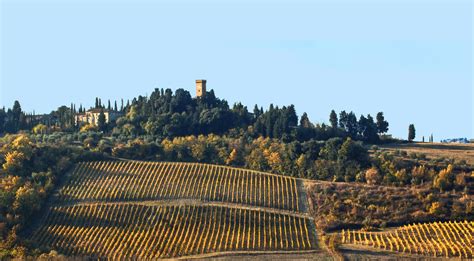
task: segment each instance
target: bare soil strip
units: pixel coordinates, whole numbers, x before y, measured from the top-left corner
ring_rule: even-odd
[[[134,204],[150,206],[178,206],[182,205],[203,206],[214,206],[232,208],[239,209],[254,210],[258,211],[259,210],[264,211],[270,213],[281,214],[313,220],[315,219],[307,213],[302,213],[279,209],[256,206],[247,205],[234,203],[220,202],[214,202],[202,201],[198,199],[168,199],[166,200],[158,200],[136,201],[111,201],[107,202],[101,201],[81,201],[70,203],[55,204],[55,206],[77,206],[100,205],[130,205]]]
[[[226,257],[248,255],[282,255],[287,256],[285,255],[300,254],[308,254],[322,252],[319,250],[297,250],[295,251],[236,251],[220,252],[210,253],[199,255],[185,256],[177,258],[169,259],[167,260],[174,260],[179,259],[177,260],[199,259],[207,258]]]

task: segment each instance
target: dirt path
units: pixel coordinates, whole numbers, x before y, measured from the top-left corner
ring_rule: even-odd
[[[292,260],[304,258],[305,259],[314,259],[314,256],[317,255],[326,256],[319,250],[299,250],[295,251],[239,251],[219,252],[204,254],[199,255],[187,256],[171,259],[169,260],[179,260],[202,259],[207,259],[230,260],[241,259],[246,260],[253,259],[266,260],[276,260],[274,259]]]
[[[64,184],[66,184],[70,178],[72,178],[74,170],[76,166],[75,166],[64,175],[59,186],[58,185],[49,202],[48,206],[48,210],[51,205],[58,206],[91,205],[104,204],[108,205],[117,204],[138,204],[152,206],[190,205],[203,206],[215,206],[245,209],[250,210],[265,211],[269,213],[273,213],[282,214],[314,220],[314,218],[310,214],[307,195],[307,185],[311,180],[300,178],[296,178],[298,198],[298,203],[299,208],[298,212],[294,211],[268,207],[226,202],[214,201],[209,201],[193,198],[163,199],[136,200],[126,201],[110,201],[88,200],[81,200],[65,203],[61,202],[58,198],[59,196],[59,192]],[[250,170],[248,170],[254,173],[261,173],[273,176],[284,176],[265,172]],[[138,161],[119,158],[114,158],[111,160],[128,161]],[[47,215],[45,212],[41,219],[43,222]],[[315,227],[311,225],[312,230],[316,233]],[[182,164],[194,164],[187,162],[182,162]],[[233,169],[237,169],[239,168],[225,166]],[[213,164],[208,164],[200,163],[204,165],[211,165]]]
[[[314,218],[309,215],[309,213],[302,213],[285,210],[278,209],[265,207],[223,202],[203,201],[196,199],[167,199],[165,200],[152,200],[130,201],[82,201],[69,203],[57,204],[54,206],[78,206],[101,205],[130,205],[134,204],[150,206],[179,206],[183,205],[202,206],[212,206],[233,208],[250,210],[259,211],[264,211],[270,213],[287,215],[296,217],[305,218],[313,220]]]

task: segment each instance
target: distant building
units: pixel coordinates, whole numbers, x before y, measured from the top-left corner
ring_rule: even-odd
[[[90,123],[88,124],[98,125],[98,121],[101,110],[102,112],[103,110],[106,121],[106,123],[110,123],[110,122],[115,120],[121,116],[122,116],[122,113],[117,111],[110,110],[104,109],[92,109],[82,113],[76,114],[75,118],[77,126],[78,125],[82,123]]]
[[[445,139],[440,141],[443,143],[461,143],[465,144],[470,142],[469,141],[467,138],[455,138],[453,139]]]
[[[202,79],[198,80],[196,80],[196,97],[201,98],[201,97],[205,97],[206,93],[206,80]]]

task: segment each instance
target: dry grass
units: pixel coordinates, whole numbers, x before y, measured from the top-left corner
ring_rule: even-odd
[[[458,162],[463,160],[470,165],[474,165],[474,143],[467,144],[447,143],[405,143],[403,144],[395,144],[381,145],[380,149],[384,150],[393,151],[397,150],[406,151],[408,154],[413,153],[421,154],[425,154],[428,159],[440,159],[438,158],[453,159]]]

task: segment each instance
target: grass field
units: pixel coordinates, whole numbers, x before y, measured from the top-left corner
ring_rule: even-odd
[[[465,144],[449,143],[425,143],[416,142],[412,143],[393,144],[387,145],[381,145],[380,149],[384,150],[393,151],[397,150],[406,151],[409,155],[410,153],[425,154],[428,159],[437,159],[442,158],[449,159],[453,159],[458,162],[464,160],[468,164],[474,167],[474,143]]]

